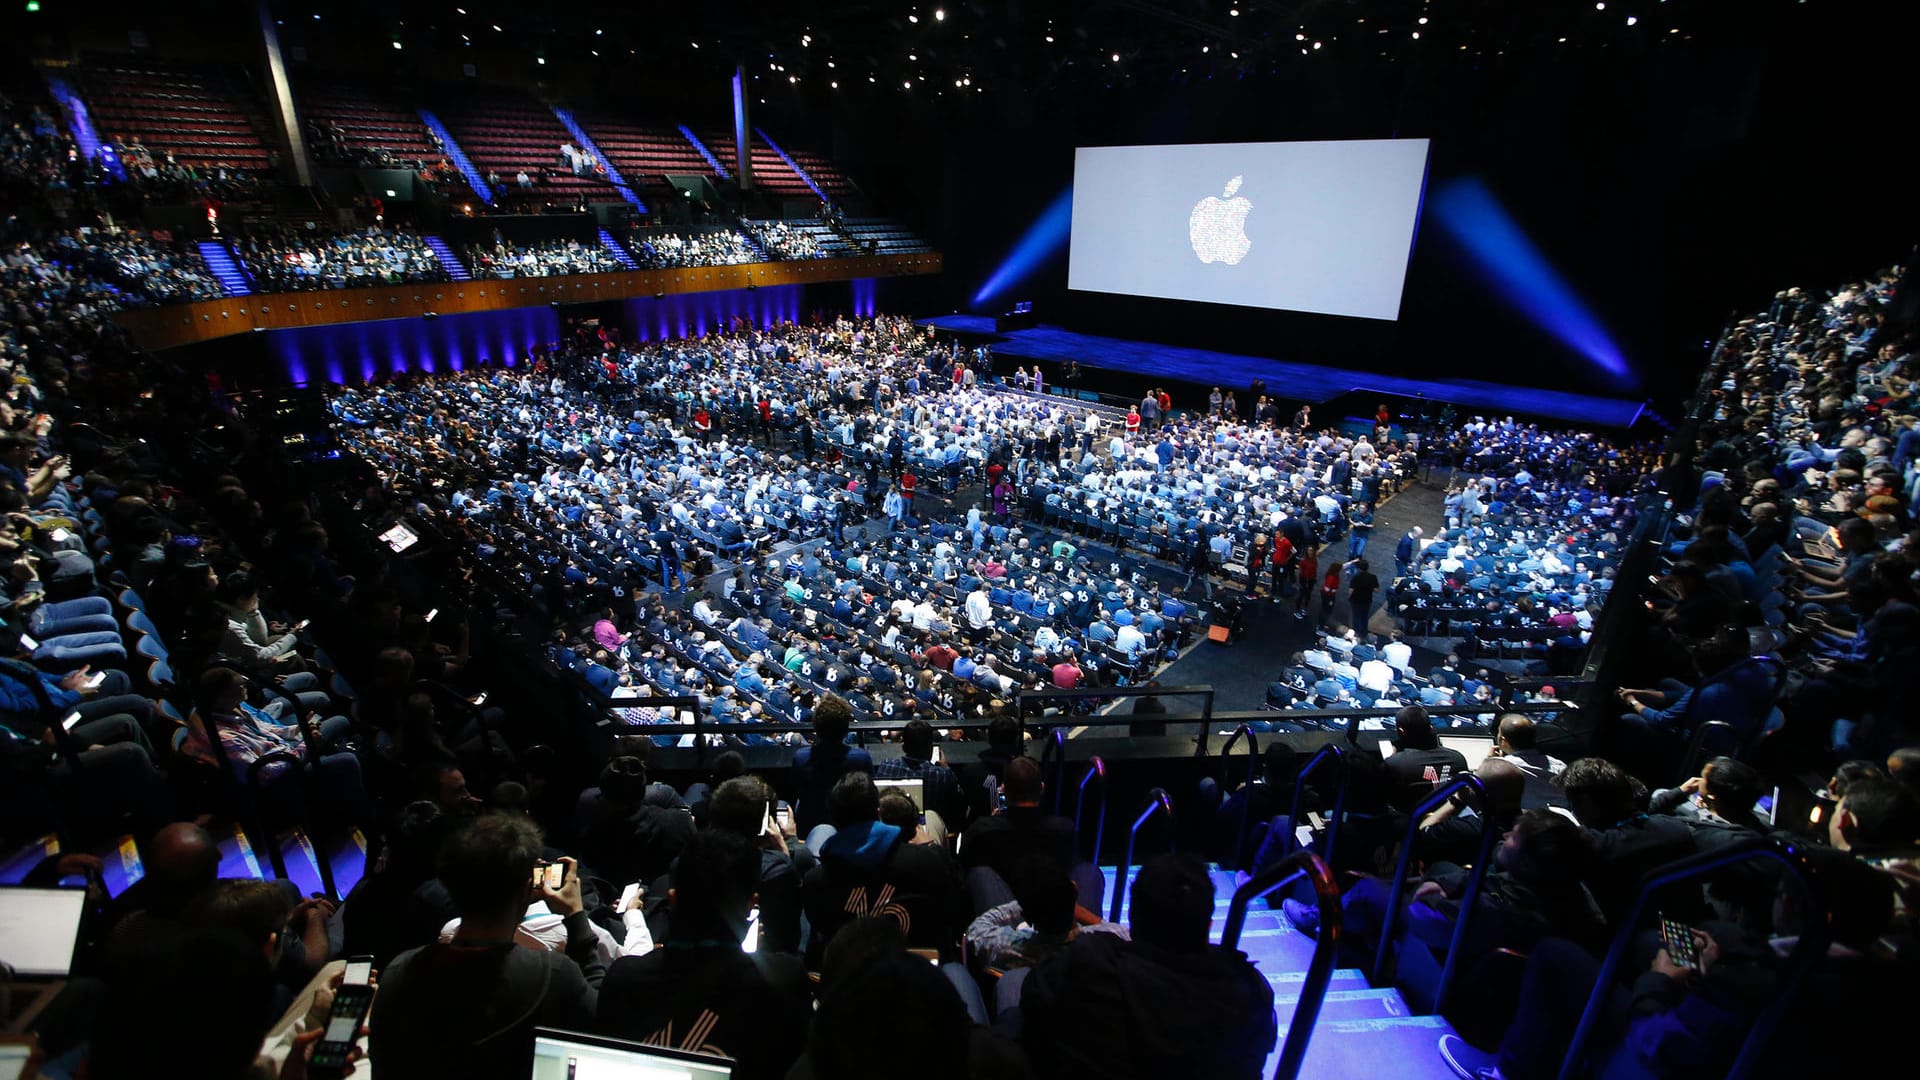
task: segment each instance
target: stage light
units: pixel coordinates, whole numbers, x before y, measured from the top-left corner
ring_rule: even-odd
[[[1626,19],[1626,25],[1630,27],[1637,25],[1637,16],[1628,15]]]
[[[1055,38],[1050,34],[1045,37],[1045,41],[1048,43],[1053,43]]]
[[[934,17],[936,21],[944,21],[946,16],[943,9],[936,8],[934,12]]]
[[[1027,279],[1065,246],[1070,232],[1072,216],[1071,188],[1069,187],[1047,206],[975,295],[973,302],[976,307],[986,304]]]
[[[913,24],[918,24],[919,20],[918,16],[911,13],[908,17],[909,22]]]
[[[393,48],[396,50],[402,50],[403,46],[401,42],[396,40],[391,43]]]
[[[1463,178],[1446,185],[1432,200],[1435,219],[1460,245],[1498,292],[1504,301],[1548,333],[1625,384],[1635,379],[1620,351],[1597,318],[1478,178]]]
[[[1307,40],[1306,34],[1302,33],[1296,33],[1296,41],[1303,41]]]
[[[1429,21],[1428,17],[1422,16],[1417,20],[1420,25],[1426,25]]]
[[[36,13],[41,10],[41,6],[38,0],[27,0],[25,7],[26,13]]]
[[[1111,59],[1112,61],[1117,63],[1120,59],[1120,56],[1117,52],[1112,54]]]
[[[1314,41],[1312,47],[1314,50],[1318,50],[1322,48],[1323,43],[1319,41]]]

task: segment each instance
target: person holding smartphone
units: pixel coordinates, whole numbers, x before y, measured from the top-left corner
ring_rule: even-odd
[[[519,1080],[530,1074],[535,1027],[590,1030],[605,970],[595,935],[585,913],[578,867],[570,857],[554,861],[558,874],[545,873],[533,884],[543,842],[538,826],[524,816],[495,812],[476,817],[450,836],[442,849],[440,879],[463,918],[449,941],[404,951],[383,972],[370,1017],[369,1057],[375,1076],[454,1076]],[[533,950],[517,944],[516,931],[534,900],[561,916],[567,939],[564,952]]]

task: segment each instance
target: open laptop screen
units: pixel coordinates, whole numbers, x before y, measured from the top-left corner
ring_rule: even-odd
[[[537,1028],[531,1080],[731,1080],[733,1063],[726,1059],[593,1035]]]
[[[64,978],[69,972],[87,896],[85,889],[0,888],[0,959],[21,977]]]

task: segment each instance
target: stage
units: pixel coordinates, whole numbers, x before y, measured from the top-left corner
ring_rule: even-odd
[[[1642,402],[1553,390],[1524,388],[1467,379],[1416,379],[1251,356],[1081,334],[1048,325],[999,333],[991,316],[951,315],[920,320],[920,325],[989,338],[997,356],[1011,361],[1032,360],[1060,363],[1073,359],[1086,366],[1236,389],[1242,393],[1254,378],[1264,379],[1271,392],[1288,401],[1326,402],[1357,392],[1451,403],[1463,414],[1506,414],[1604,428],[1627,429],[1639,418],[1644,408]]]

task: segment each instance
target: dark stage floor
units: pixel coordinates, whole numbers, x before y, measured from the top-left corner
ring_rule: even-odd
[[[992,317],[952,315],[922,320],[922,324],[961,333],[989,335],[997,339],[993,350],[1002,358],[1061,362],[1074,358],[1084,365],[1200,384],[1243,387],[1257,377],[1288,399],[1323,403],[1354,392],[1449,402],[1469,414],[1485,411],[1608,428],[1630,428],[1644,407],[1640,402],[1554,390],[1516,387],[1468,379],[1416,379],[1296,362],[1080,334],[1049,325],[997,334]]]

